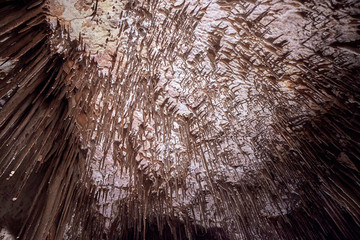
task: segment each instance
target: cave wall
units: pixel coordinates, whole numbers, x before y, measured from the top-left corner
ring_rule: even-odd
[[[86,18],[75,16],[87,29],[73,29],[72,12],[59,8],[60,1],[6,1],[1,4],[0,37],[1,80],[0,85],[0,135],[1,225],[22,239],[158,239],[260,239],[355,239],[360,235],[359,220],[359,97],[358,4],[351,1],[345,4],[327,1],[317,4],[311,1],[280,1],[276,3],[217,1],[214,6],[204,2],[172,3],[131,1],[117,5],[116,33],[108,38],[118,42],[101,47],[104,37],[89,42],[92,24],[99,32],[113,30],[104,22],[113,2],[92,1],[84,10],[77,5],[78,14],[85,14]],[[289,30],[305,27],[310,21],[318,31],[311,36],[306,28],[299,33]],[[286,31],[302,40],[281,39],[281,31]],[[281,29],[287,16],[296,23]],[[209,23],[219,20],[219,25]]]

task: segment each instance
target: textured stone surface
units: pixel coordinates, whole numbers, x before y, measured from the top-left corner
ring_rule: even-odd
[[[150,239],[155,236],[166,238],[252,239],[325,238],[352,238],[359,232],[358,215],[359,166],[358,162],[359,70],[359,4],[354,1],[343,3],[335,1],[119,1],[65,1],[53,0],[46,3],[50,12],[38,14],[41,4],[36,2],[24,7],[9,7],[14,13],[1,21],[0,45],[9,50],[0,50],[1,61],[11,60],[1,68],[0,151],[0,178],[26,192],[34,185],[40,185],[28,214],[22,230],[12,230],[26,239],[65,238],[126,239],[141,237]],[[30,198],[4,190],[18,204]]]
[[[0,240],[15,240],[15,238],[9,231],[4,228],[2,228],[0,232]]]
[[[118,212],[115,205],[120,201],[128,201],[130,188],[138,189],[137,182],[132,180],[133,171],[140,171],[153,185],[146,194],[158,195],[161,191],[171,203],[168,207],[175,210],[174,215],[181,218],[181,212],[192,208],[191,220],[206,226],[224,227],[225,216],[216,212],[217,205],[225,200],[215,194],[216,190],[211,186],[213,181],[233,185],[248,181],[255,185],[261,171],[265,171],[254,138],[282,139],[280,135],[271,127],[279,121],[273,110],[284,107],[293,118],[306,118],[316,115],[317,107],[312,103],[312,108],[300,101],[301,97],[298,92],[310,90],[307,86],[296,83],[306,71],[296,65],[319,51],[327,55],[338,55],[337,61],[344,60],[355,66],[359,65],[360,56],[352,49],[328,48],[333,43],[339,41],[353,41],[358,39],[357,26],[348,14],[359,10],[345,6],[341,11],[335,11],[325,3],[281,1],[227,3],[226,1],[159,1],[155,8],[145,1],[131,1],[127,3],[112,1],[99,1],[94,15],[94,4],[81,4],[77,1],[53,1],[51,10],[74,39],[81,36],[89,53],[93,56],[115,87],[108,93],[99,93],[94,108],[93,122],[98,130],[105,123],[104,116],[95,112],[113,111],[111,127],[112,137],[105,133],[108,143],[99,142],[96,146],[83,142],[85,148],[97,149],[91,158],[94,182],[107,195],[98,202],[100,211],[109,220],[106,226],[110,228],[111,220]],[[290,192],[297,192],[299,180],[295,179],[289,186],[292,190],[281,193],[278,200],[263,200],[259,205],[259,214],[268,217],[276,217],[287,214],[303,203]],[[134,169],[123,170],[122,161],[129,162],[132,157],[135,161]],[[325,97],[315,96],[318,106],[327,101]],[[137,149],[134,157],[129,156],[129,148]],[[286,151],[280,143],[276,148],[279,152]],[[203,205],[195,205],[203,197]],[[333,66],[334,62],[328,62],[326,67]],[[120,132],[127,130],[126,137]],[[97,170],[100,162],[103,168]],[[238,228],[231,225],[227,228]]]

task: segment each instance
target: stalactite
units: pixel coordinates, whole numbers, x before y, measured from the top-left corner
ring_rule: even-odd
[[[105,8],[102,1],[92,1],[90,8],[82,2],[86,16],[67,20],[52,8],[61,1],[7,1],[0,4],[0,45],[0,191],[5,208],[0,208],[0,223],[21,239],[220,239],[356,239],[360,233],[359,94],[358,7],[354,0],[340,6],[336,1],[221,1],[205,3],[185,0],[172,3],[161,1],[129,1],[112,6],[119,7],[118,20],[110,23],[108,42],[114,42],[105,67],[101,57],[106,53],[93,54],[91,42],[96,40],[99,48],[102,39],[90,39],[80,33],[74,38],[75,26],[72,21],[87,21],[94,29],[103,27]],[[294,14],[304,26],[300,41],[294,42],[275,29],[282,24],[282,11],[287,8],[300,11]],[[341,22],[347,21],[351,37],[337,29]],[[23,212],[15,217],[18,206]]]

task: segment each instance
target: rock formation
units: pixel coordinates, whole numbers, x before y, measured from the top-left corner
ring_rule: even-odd
[[[179,0],[28,0],[5,0],[0,2],[0,127],[0,238],[41,239],[357,239],[360,234],[360,21],[360,3],[355,0],[266,0]]]

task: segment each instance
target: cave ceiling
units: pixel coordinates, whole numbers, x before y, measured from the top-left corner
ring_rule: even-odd
[[[360,64],[360,5],[358,1],[232,0],[126,0],[77,0],[20,1],[6,0],[0,5],[0,39],[0,204],[0,226],[11,235],[23,239],[356,239],[360,234],[360,126],[359,122]]]

